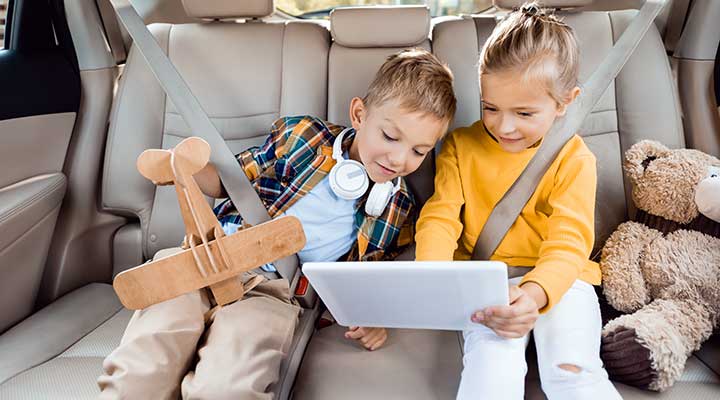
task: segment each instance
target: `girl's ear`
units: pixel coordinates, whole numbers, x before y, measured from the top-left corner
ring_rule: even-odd
[[[580,88],[576,86],[570,92],[567,102],[558,104],[557,116],[564,116],[567,110],[567,108],[577,97],[580,94],[581,90]]]

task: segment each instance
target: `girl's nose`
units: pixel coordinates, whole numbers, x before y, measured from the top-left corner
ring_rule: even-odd
[[[515,131],[515,125],[513,119],[513,118],[506,116],[501,115],[498,127],[499,127],[499,131],[498,133],[502,135],[511,133]]]

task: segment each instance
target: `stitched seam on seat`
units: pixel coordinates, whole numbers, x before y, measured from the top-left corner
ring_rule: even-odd
[[[270,111],[272,112],[267,112],[251,114],[239,116],[226,117],[212,116],[208,116],[209,118],[214,119],[236,119],[252,117],[267,115],[270,115],[279,113],[279,111]],[[170,111],[169,111],[164,114],[169,115],[173,115],[182,117],[182,115],[176,112]]]

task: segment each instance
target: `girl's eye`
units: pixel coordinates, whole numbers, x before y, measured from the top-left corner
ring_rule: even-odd
[[[398,140],[388,135],[383,131],[382,133],[385,140],[392,142],[396,141]]]
[[[523,117],[531,117],[535,114],[534,113],[526,112],[518,112],[518,116],[519,115]]]
[[[490,112],[494,112],[498,110],[497,109],[492,107],[486,106],[485,107],[484,105],[483,110]]]
[[[420,152],[416,150],[413,150],[413,151],[416,155],[421,157],[425,156],[425,153]]]

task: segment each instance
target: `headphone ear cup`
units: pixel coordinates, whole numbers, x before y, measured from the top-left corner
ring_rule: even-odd
[[[365,208],[366,214],[375,217],[381,216],[389,201],[393,193],[393,186],[392,181],[380,184],[374,184],[366,201]]]

